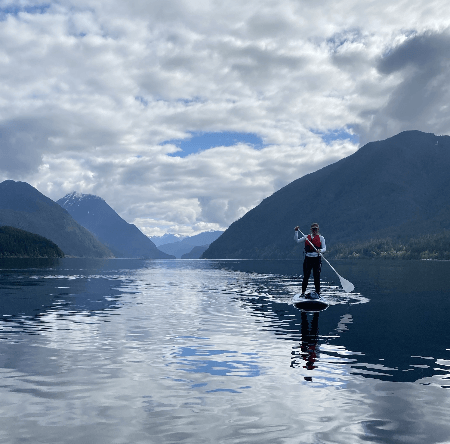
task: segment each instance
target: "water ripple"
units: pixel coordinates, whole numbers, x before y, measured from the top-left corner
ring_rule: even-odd
[[[402,293],[391,281],[384,283],[379,276],[391,276],[372,269],[380,265],[365,264],[360,268],[348,263],[339,264],[343,274],[359,284],[355,293],[345,294],[325,271],[322,290],[331,307],[317,315],[300,312],[290,301],[299,288],[298,263],[235,261],[89,261],[65,259],[40,267],[7,267],[1,264],[0,286],[2,309],[0,320],[0,436],[5,443],[26,442],[196,443],[209,442],[281,443],[444,442],[450,434],[448,422],[450,377],[450,350],[446,341],[447,290],[433,293],[434,310],[418,310],[425,294],[410,288]],[[414,277],[435,273],[424,264],[420,274],[413,266]]]

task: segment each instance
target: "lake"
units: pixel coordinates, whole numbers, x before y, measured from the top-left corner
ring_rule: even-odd
[[[331,261],[338,272],[355,285],[355,292],[344,293],[334,272],[324,263],[322,275],[322,291],[330,306],[318,314],[300,312],[290,301],[300,290],[301,261],[199,260],[93,260],[67,258],[58,260],[0,259],[0,442],[5,443],[272,443],[450,443],[450,343],[449,324],[450,302],[450,262],[428,261]]]

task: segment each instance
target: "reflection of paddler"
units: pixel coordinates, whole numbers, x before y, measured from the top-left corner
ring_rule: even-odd
[[[302,323],[301,324],[301,330],[302,340],[301,345],[302,359],[307,362],[302,366],[308,370],[311,370],[315,368],[315,362],[317,358],[318,350],[318,325],[319,313],[314,313],[310,329],[308,318],[306,313],[302,311],[301,316]]]
[[[308,370],[316,369],[315,363],[318,357],[319,352],[318,337],[319,329],[318,331],[319,312],[315,312],[313,315],[310,326],[307,312],[301,312],[301,343],[293,349],[292,354],[291,367],[296,367],[299,365],[298,356],[300,355],[305,364],[302,366]],[[313,378],[305,376],[305,380],[311,381]],[[300,348],[300,354],[295,350]]]

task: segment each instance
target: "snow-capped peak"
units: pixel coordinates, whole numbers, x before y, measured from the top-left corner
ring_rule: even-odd
[[[83,200],[91,199],[95,199],[104,200],[98,196],[97,196],[90,194],[85,194],[78,192],[74,191],[64,196],[61,200],[64,203],[60,204],[64,207],[68,206],[73,205],[76,203],[78,203]]]

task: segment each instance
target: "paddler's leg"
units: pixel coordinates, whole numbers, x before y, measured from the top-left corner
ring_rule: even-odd
[[[315,291],[319,296],[320,292],[320,283],[321,263],[321,257],[319,256],[320,257],[312,258],[314,260],[313,267],[313,273],[314,281]]]
[[[307,256],[306,256],[303,263],[303,273],[302,290],[302,294],[305,294],[308,283],[309,278],[311,274],[312,267],[311,258]]]

